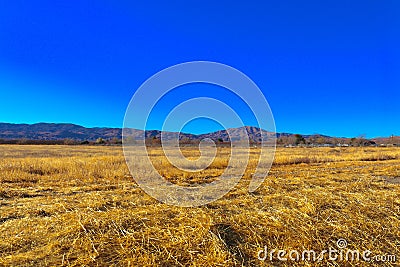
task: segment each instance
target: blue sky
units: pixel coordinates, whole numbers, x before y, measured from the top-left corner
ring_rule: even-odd
[[[71,1],[16,1],[3,1],[0,5],[0,121],[18,123],[53,122],[70,122],[90,127],[97,126],[121,127],[127,105],[134,92],[144,81],[157,72],[169,66],[188,61],[203,60],[220,62],[238,69],[250,77],[264,93],[274,114],[277,131],[309,134],[314,133],[350,137],[365,134],[369,137],[394,135],[400,135],[400,52],[400,1],[255,1],[250,3],[230,1],[142,1]],[[181,99],[193,94],[205,96],[212,90],[203,85],[192,85],[182,92]],[[207,129],[217,129],[218,125],[205,122],[191,123],[187,130],[193,132],[203,132]],[[222,100],[225,96],[222,90],[215,96]]]

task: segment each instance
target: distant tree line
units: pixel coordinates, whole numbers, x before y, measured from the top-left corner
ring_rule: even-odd
[[[280,146],[375,146],[377,145],[375,141],[367,139],[363,136],[356,137],[352,138],[340,138],[320,136],[319,135],[304,137],[299,134],[293,134],[295,135],[281,136],[277,140],[277,145]]]

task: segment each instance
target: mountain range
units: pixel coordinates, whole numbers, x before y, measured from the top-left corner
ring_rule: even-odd
[[[0,139],[17,139],[40,140],[58,140],[69,139],[81,141],[88,140],[93,141],[99,138],[107,140],[115,138],[121,140],[122,132],[122,128],[107,128],[101,127],[87,128],[79,125],[66,123],[47,123],[25,124],[0,123]],[[145,130],[129,129],[129,135],[136,140],[140,140],[144,136],[148,139],[160,139],[162,135],[167,140],[171,140],[178,135],[180,140],[184,139],[191,140],[200,140],[205,138],[209,138],[213,140],[229,141],[228,131],[224,130],[198,135],[187,133],[170,132],[155,130]],[[247,126],[239,128],[229,129],[232,141],[239,141],[244,140],[247,132],[250,141],[259,142],[264,138],[269,139],[273,137],[275,133],[267,132],[256,127]]]
[[[68,123],[46,123],[24,124],[0,123],[0,139],[7,140],[17,140],[21,139],[34,140],[44,140],[48,141],[55,140],[62,140],[69,139],[79,141],[94,141],[99,138],[106,140],[117,139],[121,139],[122,133],[122,128],[111,128],[99,127],[89,128],[74,124]],[[244,127],[229,129],[231,141],[240,141],[244,140],[246,133],[251,142],[259,142],[262,140],[270,140],[275,136],[282,139],[294,139],[302,138],[306,140],[313,140],[322,139],[338,142],[343,142],[351,138],[337,138],[319,134],[309,135],[303,135],[288,133],[277,133],[269,132],[253,126],[244,126]],[[157,130],[145,130],[129,129],[131,137],[136,140],[142,139],[144,134],[147,139],[160,139],[162,134],[166,140],[171,140],[178,135],[180,140],[188,140],[192,141],[201,140],[205,138],[209,138],[216,141],[229,141],[228,130],[222,130],[214,132],[196,135],[188,133],[164,132]],[[377,142],[390,141],[390,138],[376,138],[370,139]]]

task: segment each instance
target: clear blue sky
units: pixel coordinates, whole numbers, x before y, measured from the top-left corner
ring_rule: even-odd
[[[248,3],[236,1],[139,1],[63,1],[24,1],[14,0],[0,2],[0,121],[18,123],[53,122],[70,122],[90,127],[95,126],[121,127],[125,110],[133,93],[150,76],[168,66],[194,60],[209,60],[231,65],[248,75],[263,91],[272,109],[278,132],[315,133],[349,137],[365,134],[369,137],[394,135],[400,135],[400,1],[261,1]],[[204,93],[208,90],[201,86],[194,90]]]

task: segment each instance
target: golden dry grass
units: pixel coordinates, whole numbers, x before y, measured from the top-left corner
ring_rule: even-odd
[[[246,191],[252,168],[256,165],[257,148],[252,149],[252,158],[247,171],[237,187],[220,200],[202,207],[194,208],[179,208],[160,203],[145,194],[133,180],[126,166],[120,147],[80,146],[32,146],[2,145],[0,152],[0,265],[11,266],[312,266],[320,265],[343,266],[371,266],[361,262],[343,262],[277,261],[261,261],[257,259],[257,252],[264,247],[289,250],[313,249],[319,251],[333,247],[338,238],[345,238],[352,249],[371,250],[372,255],[397,254],[398,262],[371,265],[388,266],[397,266],[400,259],[400,185],[396,182],[400,176],[400,148],[279,148],[270,174],[260,188],[253,194]],[[219,156],[212,166],[200,175],[175,170],[165,162],[158,148],[153,148],[151,152],[155,163],[170,180],[177,183],[200,183],[217,176],[223,171],[229,151],[219,149]],[[193,149],[188,148],[187,155],[198,156]],[[136,175],[146,175],[139,170]]]

